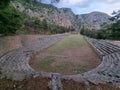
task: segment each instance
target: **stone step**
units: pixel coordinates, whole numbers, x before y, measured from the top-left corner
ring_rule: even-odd
[[[109,43],[103,42],[98,42],[103,45],[107,48],[113,50],[115,52],[119,52],[120,50],[119,48]]]
[[[109,54],[106,49],[106,47],[105,49],[102,45],[101,47],[98,43],[94,44],[94,46],[98,49],[100,49],[98,50],[104,54],[104,55],[108,55]]]
[[[104,50],[107,54],[112,54],[110,53],[116,52],[114,50],[106,46],[106,45],[99,42],[98,43],[99,47]]]
[[[120,47],[107,42],[102,40],[98,41],[94,39],[92,39],[86,38],[86,39],[90,44],[98,53],[100,55],[102,55],[102,61],[100,65],[96,68],[87,72],[85,72],[83,76],[88,80],[95,83],[105,82],[109,82],[116,83],[120,82]]]

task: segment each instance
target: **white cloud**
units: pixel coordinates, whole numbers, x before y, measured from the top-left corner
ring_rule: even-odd
[[[89,5],[88,1],[89,3],[89,0],[61,0],[60,2],[61,4],[65,4],[65,3],[70,5],[73,6],[79,6],[77,7],[81,6],[80,7],[88,6]]]
[[[60,3],[63,4],[67,3],[68,4],[72,6],[83,7],[83,8],[89,6],[93,3],[95,2],[99,3],[112,4],[116,3],[120,3],[120,0],[60,0]]]
[[[117,0],[104,0],[108,3],[115,3],[120,1],[120,0],[115,1]]]
[[[99,11],[107,13],[110,15],[111,14],[113,10],[117,10],[120,9],[120,0],[59,0],[61,1],[57,4],[56,5],[56,6],[61,7],[67,7],[72,9],[74,13],[79,14],[83,13],[87,13],[88,11],[88,13],[94,11]]]

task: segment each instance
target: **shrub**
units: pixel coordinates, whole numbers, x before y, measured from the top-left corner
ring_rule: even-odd
[[[5,35],[11,35],[15,34],[18,29],[20,29],[20,28],[22,25],[22,18],[20,14],[14,7],[10,6],[7,7],[3,9],[0,9],[0,34]]]

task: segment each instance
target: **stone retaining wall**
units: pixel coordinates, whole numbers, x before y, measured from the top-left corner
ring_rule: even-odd
[[[31,60],[31,59],[35,54],[36,52],[48,47],[51,45],[64,38],[69,35],[67,34],[63,34],[59,35],[54,35],[47,37],[42,38],[38,38],[38,39],[27,42],[23,42],[22,45],[24,46],[18,49],[13,51],[6,54],[0,58],[0,78],[2,79],[4,78],[9,79],[16,80],[20,81],[28,78],[33,77],[39,76],[45,76],[44,72],[43,75],[42,74],[41,72],[38,72],[33,69],[29,66],[29,60]]]
[[[7,37],[0,37],[0,57],[5,54],[8,53],[8,52],[19,48],[22,47],[20,38],[17,36],[11,36]]]

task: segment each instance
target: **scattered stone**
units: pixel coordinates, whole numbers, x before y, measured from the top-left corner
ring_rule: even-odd
[[[61,75],[57,73],[52,73],[51,76],[52,80],[50,81],[48,85],[50,89],[51,90],[63,90],[62,87],[61,79]]]

